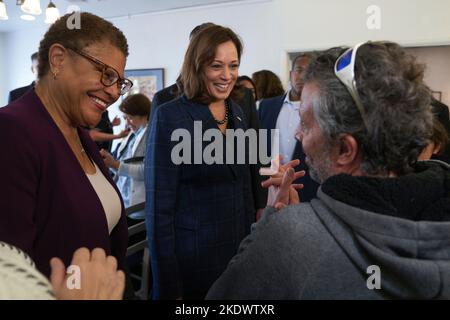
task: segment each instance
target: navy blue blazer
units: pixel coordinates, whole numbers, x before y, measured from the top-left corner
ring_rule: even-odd
[[[304,202],[308,202],[315,197],[319,184],[311,179],[308,168],[305,163],[305,154],[301,142],[297,141],[292,159],[300,159],[300,164],[294,169],[297,171],[302,170],[306,170],[306,175],[295,183],[304,183],[304,188],[299,191],[300,200]],[[261,124],[261,128],[270,130],[276,128],[277,119],[282,107],[286,94],[276,97],[264,99],[260,102],[259,113]],[[271,151],[271,133],[269,130],[268,135],[268,150]]]
[[[172,132],[177,129],[185,129],[190,133],[192,148],[194,144],[194,121],[202,121],[202,131],[218,128],[208,106],[190,101],[184,95],[176,99],[162,105],[157,109],[151,123],[145,159],[146,205],[146,219],[153,276],[153,299],[203,298],[209,288],[225,269],[228,263],[235,254],[242,239],[249,233],[251,224],[254,220],[253,200],[250,185],[250,171],[248,165],[228,164],[182,164],[176,165],[172,162],[171,154],[174,147],[180,141],[171,141]],[[232,101],[231,108],[233,129],[246,129],[242,109]],[[203,142],[202,151],[209,142]]]

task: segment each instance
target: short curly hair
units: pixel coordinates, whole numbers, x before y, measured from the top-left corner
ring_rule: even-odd
[[[412,166],[417,160],[419,155],[428,143],[431,136],[433,124],[430,105],[431,97],[430,91],[423,81],[424,66],[416,63],[415,58],[407,53],[397,44],[390,42],[367,42],[358,49],[355,64],[356,86],[364,107],[368,129],[363,124],[363,119],[346,87],[341,83],[334,73],[334,67],[336,60],[347,48],[333,48],[315,55],[304,74],[305,83],[315,82],[319,88],[319,94],[313,102],[313,112],[330,148],[340,134],[350,134],[355,137],[362,151],[363,160],[361,168],[366,174],[385,175],[391,172],[402,175],[412,171]]]
[[[58,19],[49,29],[45,34],[40,43],[39,52],[38,77],[41,78],[49,72],[49,61],[48,56],[50,47],[54,44],[58,43],[64,46],[78,51],[94,43],[105,41],[116,47],[127,57],[129,53],[128,48],[127,40],[123,33],[111,23],[93,14],[85,12],[80,12],[81,28],[67,28],[67,21],[72,15],[72,13],[67,14]]]

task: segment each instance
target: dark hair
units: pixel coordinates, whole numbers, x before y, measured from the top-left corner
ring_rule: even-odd
[[[280,78],[276,74],[269,70],[261,70],[252,74],[252,78],[255,85],[256,93],[258,99],[268,98],[283,95],[285,91],[282,84]]]
[[[187,98],[201,103],[208,104],[211,102],[211,97],[205,85],[205,67],[214,60],[216,52],[218,46],[228,41],[232,41],[236,47],[239,61],[242,53],[242,43],[238,36],[229,28],[217,25],[213,25],[202,30],[191,40],[185,55],[178,85]]]
[[[307,58],[311,60],[313,57],[313,55],[309,53],[302,53],[294,57],[293,62],[292,60],[291,70],[294,70],[295,66],[296,63],[298,59],[303,58]]]
[[[435,117],[434,116],[433,123],[433,128],[432,135],[430,139],[433,143],[435,148],[439,147],[437,154],[443,154],[447,145],[449,141],[449,137],[445,128],[439,120]]]
[[[81,29],[74,28],[72,29],[67,27],[67,21],[72,15],[72,13],[64,15],[53,24],[45,34],[40,43],[39,50],[39,56],[38,77],[41,78],[49,71],[49,63],[48,56],[50,47],[55,43],[59,43],[65,47],[80,51],[84,48],[94,43],[105,41],[116,47],[127,57],[128,55],[128,46],[127,41],[123,33],[111,23],[93,14],[85,12],[80,12]]]
[[[419,155],[429,142],[432,128],[432,115],[430,105],[430,91],[423,81],[424,66],[416,63],[415,58],[407,53],[397,44],[389,42],[367,42],[358,49],[355,64],[355,80],[369,126],[365,128],[362,117],[348,90],[333,73],[336,60],[347,48],[333,48],[319,54],[312,59],[304,74],[305,83],[314,83],[319,87],[319,91],[313,102],[313,112],[328,146],[332,147],[341,134],[351,134],[357,141],[362,154],[362,163],[361,168],[366,174],[385,175],[391,172],[402,175],[412,171],[412,166],[417,160]]]
[[[143,94],[137,93],[139,94],[135,94],[127,96],[119,106],[119,110],[124,113],[133,116],[146,116],[148,117],[151,111],[151,102],[148,97]]]
[[[32,62],[36,60],[38,60],[38,52],[34,52],[31,56],[31,60]]]
[[[196,26],[190,33],[189,38],[190,40],[202,30],[208,27],[215,25],[215,24],[210,22],[206,22]]]
[[[236,84],[240,84],[241,81],[246,81],[250,82],[253,86],[255,89],[256,87],[254,81],[249,77],[245,75],[242,75],[238,77],[236,82],[238,83]]]
[[[232,91],[231,98],[235,101],[239,101],[245,96],[245,92],[243,91],[247,90],[251,91],[252,95],[254,94],[255,96],[255,102],[257,99],[256,90],[256,86],[251,78],[245,75],[244,75],[237,77],[236,83]],[[255,90],[251,90],[247,88],[240,83],[243,81],[247,81],[251,83],[254,89]]]

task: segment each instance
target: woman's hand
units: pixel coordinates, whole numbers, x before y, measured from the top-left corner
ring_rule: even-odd
[[[120,165],[120,162],[114,159],[112,155],[107,151],[101,148],[100,153],[103,158],[104,162],[107,167],[112,168],[116,170],[118,170]]]
[[[117,270],[117,262],[114,256],[106,256],[104,249],[96,248],[91,252],[86,248],[81,248],[75,251],[71,264],[75,267],[68,270],[75,270],[70,274],[66,274],[66,269],[64,263],[58,258],[52,258],[50,262],[51,268],[51,274],[50,278],[54,293],[57,299],[64,300],[118,300],[122,299],[125,286],[125,275],[123,271]]]
[[[130,132],[130,128],[129,130],[128,128],[123,130],[118,134],[117,133],[116,138],[125,138]]]
[[[112,126],[117,126],[121,124],[121,120],[117,115],[112,121],[112,123],[111,121]]]
[[[275,207],[277,209],[283,208],[290,204],[300,203],[300,201],[297,190],[303,188],[303,184],[293,184],[294,181],[304,176],[306,171],[295,172],[293,168],[301,162],[297,159],[289,162],[282,166],[279,166],[278,172],[262,183],[262,187],[269,188],[267,205]],[[282,156],[279,156],[279,160],[281,160]]]

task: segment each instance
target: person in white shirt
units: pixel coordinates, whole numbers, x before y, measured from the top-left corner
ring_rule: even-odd
[[[311,59],[310,54],[302,54],[294,58],[290,75],[290,90],[283,95],[262,100],[260,104],[259,113],[261,124],[261,128],[269,130],[268,135],[268,148],[273,153],[271,157],[276,157],[278,152],[282,157],[281,163],[284,164],[295,159],[299,159],[300,163],[296,168],[297,171],[303,170],[307,173],[297,182],[303,184],[304,188],[299,191],[301,201],[308,201],[315,197],[318,186],[318,184],[310,178],[307,167],[305,163],[305,155],[302,147],[302,143],[295,138],[296,131],[301,122],[299,114],[299,110],[301,103],[301,94],[303,87],[303,81],[302,76]],[[278,136],[271,137],[270,129],[278,129]],[[277,149],[274,143],[274,140],[278,145]]]

